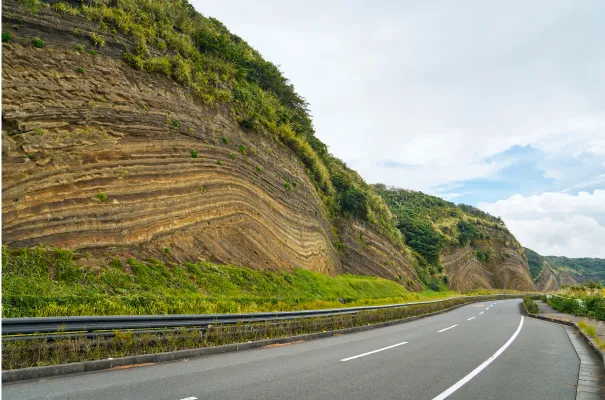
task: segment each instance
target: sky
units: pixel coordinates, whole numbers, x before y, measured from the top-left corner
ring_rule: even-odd
[[[217,18],[277,66],[309,103],[317,136],[339,157],[371,183],[380,183],[434,194],[454,202],[470,204],[501,217],[522,244],[542,254],[575,257],[605,257],[605,45],[605,3],[599,0],[549,0],[490,2],[475,0],[447,1],[323,1],[287,2],[275,0],[206,2],[197,0],[191,2],[200,13]]]

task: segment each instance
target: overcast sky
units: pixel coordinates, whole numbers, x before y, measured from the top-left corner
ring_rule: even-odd
[[[315,1],[295,2],[272,0],[230,0],[211,2],[193,0],[194,7],[204,15],[215,17],[281,69],[309,104],[318,137],[329,145],[330,151],[360,173],[369,183],[381,183],[435,194],[452,201],[476,205],[489,212],[501,216],[522,244],[546,255],[605,257],[605,190],[605,160],[605,1],[522,1]]]

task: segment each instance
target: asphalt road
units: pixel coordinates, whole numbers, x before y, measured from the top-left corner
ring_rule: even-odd
[[[563,326],[520,316],[518,300],[503,300],[468,305],[446,313],[398,325],[362,332],[282,346],[231,353],[128,369],[105,371],[3,385],[3,399],[160,399],[164,400],[225,399],[449,399],[575,399],[579,359]]]

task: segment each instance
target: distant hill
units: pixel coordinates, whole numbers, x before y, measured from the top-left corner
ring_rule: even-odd
[[[447,276],[448,288],[456,290],[462,290],[499,288],[525,290],[535,290],[524,254],[523,248],[509,231],[502,220],[471,206],[460,205],[420,192],[394,188],[389,188],[381,183],[373,186],[390,208],[396,226],[403,236],[405,243],[416,252],[423,265],[429,265],[428,271],[434,274],[442,273]]]
[[[557,284],[557,288],[564,284],[571,285],[588,281],[593,280],[605,283],[605,259],[593,258],[572,258],[557,256],[543,256],[530,249],[525,248],[531,275],[535,282],[540,288],[540,281],[544,282],[544,274],[548,275],[551,274],[555,277]]]

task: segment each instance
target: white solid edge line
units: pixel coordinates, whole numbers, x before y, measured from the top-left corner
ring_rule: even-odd
[[[517,329],[514,333],[509,339],[497,352],[475,369],[467,375],[452,386],[437,396],[432,399],[435,400],[443,400],[449,396],[469,381],[483,370],[508,348],[521,331],[523,324],[524,318],[525,317],[521,316],[521,320],[519,325]]]
[[[449,327],[438,331],[438,333],[440,333],[446,331],[455,327],[459,325],[458,324],[454,324],[456,325],[453,325]]]
[[[478,314],[483,314],[485,312],[483,311],[482,311]]]
[[[341,362],[345,362],[351,360],[379,352],[393,348],[408,343],[406,342],[402,342],[396,344],[379,349],[368,352],[354,356],[346,358],[340,360]]]
[[[467,321],[469,321],[477,317],[475,316],[472,317],[467,319]]]

